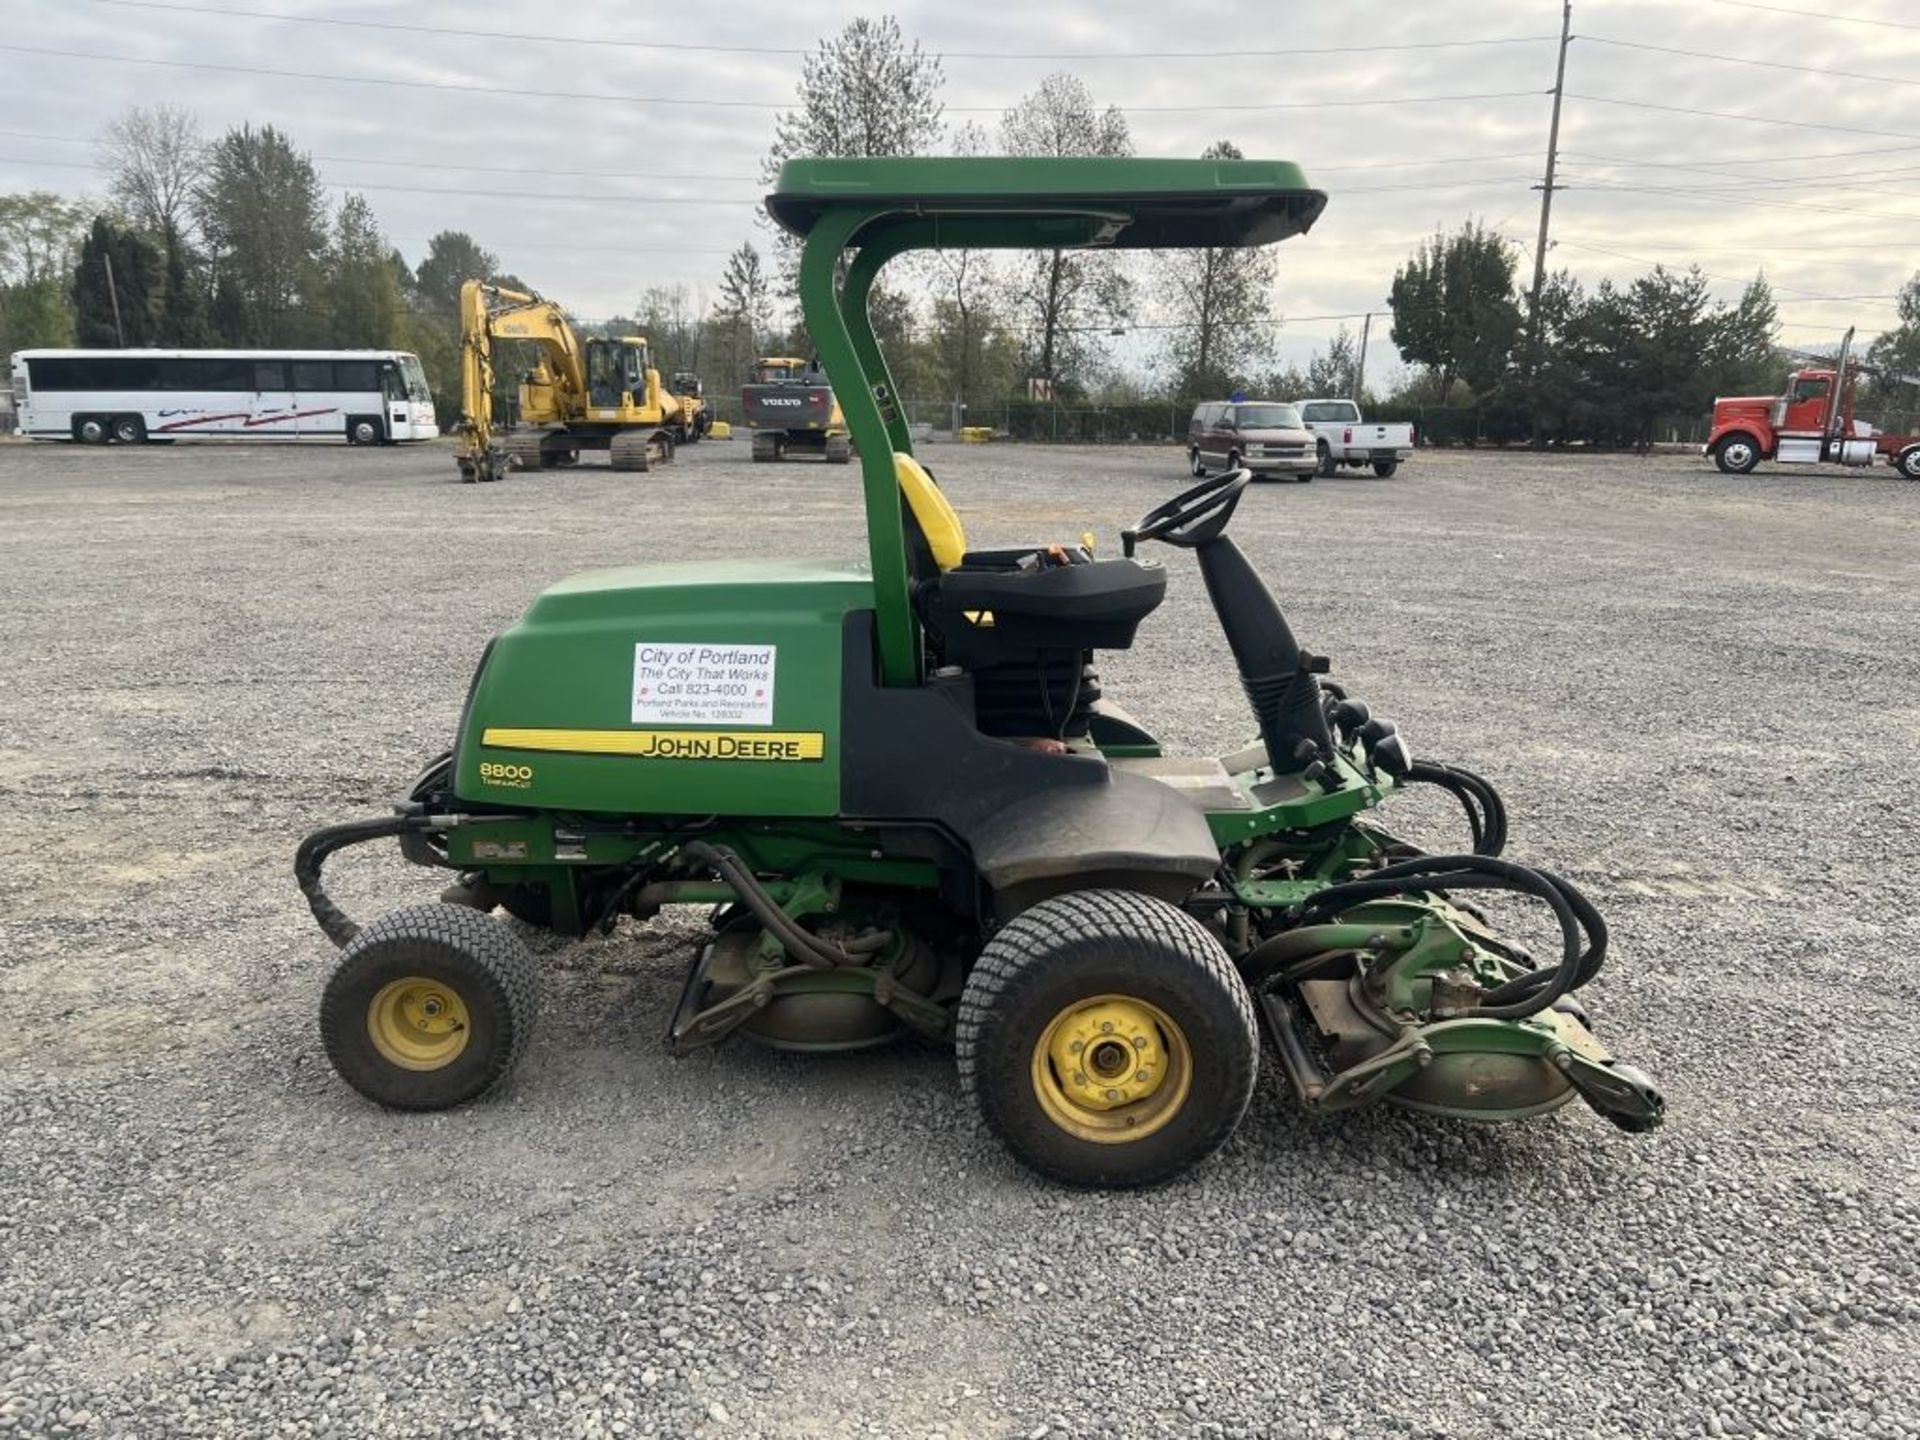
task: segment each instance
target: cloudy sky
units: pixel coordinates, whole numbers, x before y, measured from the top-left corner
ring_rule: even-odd
[[[466,228],[517,273],[589,317],[622,311],[647,284],[678,283],[710,293],[725,253],[756,231],[757,176],[778,109],[792,103],[800,53],[861,9],[748,0],[719,4],[422,0],[0,0],[1,186],[99,194],[91,139],[125,105],[165,102],[194,109],[210,136],[241,121],[279,126],[311,153],[334,194],[360,189],[409,260],[439,228]],[[1070,69],[1127,114],[1139,154],[1191,155],[1224,136],[1253,156],[1294,158],[1333,200],[1313,234],[1285,246],[1275,304],[1287,316],[1281,351],[1297,358],[1325,339],[1343,315],[1382,307],[1394,267],[1422,235],[1475,216],[1521,243],[1530,266],[1560,13],[1558,0],[1351,0],[1338,6],[1286,0],[968,4],[914,2],[892,9],[906,34],[944,57],[947,122],[987,125],[1051,70]],[[1870,332],[1890,323],[1892,292],[1920,266],[1920,13],[1906,0],[1767,0],[1576,0],[1552,257],[1587,282],[1696,262],[1728,298],[1760,267],[1776,285],[1788,344],[1820,344],[1850,323]],[[519,40],[442,32],[523,32]]]

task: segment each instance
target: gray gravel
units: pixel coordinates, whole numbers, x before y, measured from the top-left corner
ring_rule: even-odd
[[[1485,768],[1507,793],[1517,853],[1574,875],[1608,910],[1616,958],[1587,994],[1605,1038],[1664,1082],[1673,1111],[1659,1135],[1628,1139],[1579,1108],[1527,1126],[1482,1130],[1383,1111],[1309,1124],[1268,1072],[1238,1140],[1190,1179],[1145,1195],[1063,1194],[1017,1170],[963,1108],[949,1059],[922,1048],[808,1061],[738,1048],[675,1062],[660,1042],[698,916],[575,946],[550,941],[543,1027],[517,1080],[482,1105],[435,1117],[379,1113],[331,1077],[313,1023],[329,952],[289,879],[290,848],[308,828],[383,806],[448,737],[479,648],[550,578],[600,563],[775,552],[851,555],[863,542],[851,470],[750,467],[742,444],[705,444],[649,478],[594,469],[460,488],[446,452],[190,447],[134,451],[0,446],[0,587],[8,681],[0,702],[0,1154],[0,1436],[319,1435],[1912,1436],[1920,1433],[1920,1086],[1915,1057],[1920,680],[1913,663],[1920,486],[1874,474],[1720,477],[1698,461],[1423,455],[1396,480],[1346,479],[1252,491],[1234,528],[1288,603],[1302,636],[1427,753]],[[1184,479],[1173,453],[961,447],[931,457],[984,544],[1113,532]],[[1180,747],[1230,748],[1251,729],[1190,560],[1175,556],[1175,593],[1131,653],[1107,661],[1108,690]],[[336,867],[349,908],[365,914],[432,893],[426,873],[366,854]]]

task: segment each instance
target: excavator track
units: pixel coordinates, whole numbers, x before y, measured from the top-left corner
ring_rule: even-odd
[[[655,464],[662,464],[672,461],[674,446],[671,436],[664,431],[650,431],[637,429],[616,434],[610,442],[609,451],[611,468],[617,471],[634,472],[648,472]]]
[[[506,435],[500,443],[511,467],[521,470],[543,470],[552,468],[557,458],[547,446],[544,431],[515,431]]]

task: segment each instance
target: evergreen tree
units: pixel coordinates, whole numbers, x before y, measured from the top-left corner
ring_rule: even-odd
[[[76,344],[85,347],[148,347],[157,343],[166,276],[163,257],[144,236],[115,224],[104,215],[96,216],[80,248],[71,289],[74,308]]]
[[[499,265],[497,257],[482,247],[465,231],[441,231],[432,238],[414,277],[414,297],[422,309],[449,321],[457,320],[460,288],[466,280],[495,280]]]
[[[383,348],[393,345],[401,306],[400,288],[391,253],[363,196],[349,193],[343,200],[336,218],[333,239],[326,257],[326,291],[327,326],[331,343],[342,347]]]
[[[272,127],[232,129],[210,148],[206,178],[196,195],[196,214],[218,274],[215,322],[226,344],[285,345],[319,328],[312,317],[303,314],[323,272],[322,259],[327,240],[325,211],[317,175],[308,156],[296,151],[286,136]]]
[[[163,235],[164,273],[155,343],[164,347],[198,348],[213,345],[213,335],[208,312],[208,301],[201,262],[178,231],[170,228]]]
[[[1428,368],[1445,400],[1456,380],[1464,379],[1475,392],[1488,392],[1500,383],[1508,369],[1521,326],[1520,310],[1514,298],[1515,253],[1503,238],[1470,221],[1451,237],[1438,234],[1423,244],[1396,274],[1389,294],[1393,318],[1391,337],[1405,360]]]

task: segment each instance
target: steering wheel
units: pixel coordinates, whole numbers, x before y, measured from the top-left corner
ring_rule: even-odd
[[[1182,548],[1195,548],[1217,537],[1226,527],[1253,475],[1244,467],[1207,480],[1184,491],[1152,510],[1130,529],[1122,532],[1123,553],[1132,557],[1138,541],[1157,540]]]

